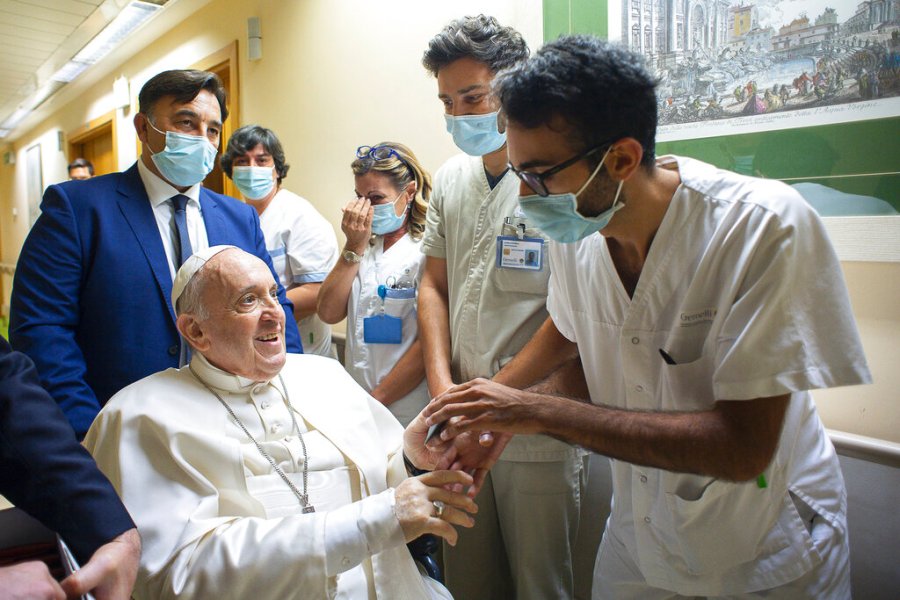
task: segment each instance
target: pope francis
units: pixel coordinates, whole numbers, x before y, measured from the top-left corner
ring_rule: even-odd
[[[444,462],[423,444],[426,428],[420,416],[404,431],[387,409],[365,393],[332,358],[285,354],[284,313],[278,302],[275,282],[263,261],[231,246],[215,246],[191,256],[177,273],[171,294],[179,331],[194,350],[189,366],[156,373],[123,389],[110,400],[92,426],[84,442],[122,498],[138,527],[144,548],[135,590],[136,598],[382,598],[399,599],[450,598],[445,588],[419,571],[405,544],[426,532],[456,542],[456,526],[470,527],[476,507],[469,496],[451,490],[473,484],[468,473],[445,470],[408,477],[403,455],[411,467],[428,469]]]

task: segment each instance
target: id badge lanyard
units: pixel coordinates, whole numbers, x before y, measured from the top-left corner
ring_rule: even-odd
[[[380,314],[375,315],[364,318],[363,323],[364,342],[368,344],[400,344],[402,340],[402,319],[400,318],[385,314],[385,300],[388,294],[389,289],[387,285],[378,285],[377,292],[381,300],[381,307]]]

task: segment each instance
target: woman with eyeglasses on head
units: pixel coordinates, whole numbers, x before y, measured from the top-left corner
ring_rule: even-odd
[[[432,180],[410,149],[400,143],[384,142],[374,146],[360,146],[350,167],[355,175],[355,198],[344,206],[341,227],[346,239],[340,259],[323,283],[318,296],[318,315],[324,322],[334,324],[347,317],[345,365],[351,376],[375,398],[387,406],[405,427],[419,412],[429,399],[421,350],[417,335],[416,290],[421,279],[425,258],[420,249]]]

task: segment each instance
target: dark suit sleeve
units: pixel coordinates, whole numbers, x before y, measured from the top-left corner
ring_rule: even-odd
[[[281,284],[279,276],[275,271],[271,258],[266,248],[264,236],[261,229],[258,216],[255,210],[253,212],[254,225],[256,233],[256,245],[255,254],[265,262],[271,271],[278,286],[278,296],[279,300],[282,305],[286,315],[285,324],[285,335],[287,352],[296,353],[303,353],[302,343],[300,337],[299,330],[293,315],[293,305],[286,295],[286,291]]]
[[[77,441],[73,431],[55,403],[40,385],[32,361],[22,353],[12,352],[6,341],[0,338],[0,492],[15,504],[61,535],[82,564],[88,560],[96,549],[122,533],[135,526],[111,484],[99,470],[87,451]]]
[[[101,406],[96,396],[85,380],[86,366],[84,356],[76,339],[80,310],[80,292],[83,276],[82,249],[77,225],[65,189],[54,184],[46,189],[41,206],[42,213],[27,237],[17,264],[11,300],[10,342],[15,349],[28,355],[35,363],[43,385],[63,411],[76,431],[86,432]]]

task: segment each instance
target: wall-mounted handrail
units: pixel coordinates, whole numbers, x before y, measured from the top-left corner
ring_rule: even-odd
[[[827,432],[838,453],[844,456],[852,457],[893,467],[900,467],[900,444],[888,441],[850,433],[828,429]]]

